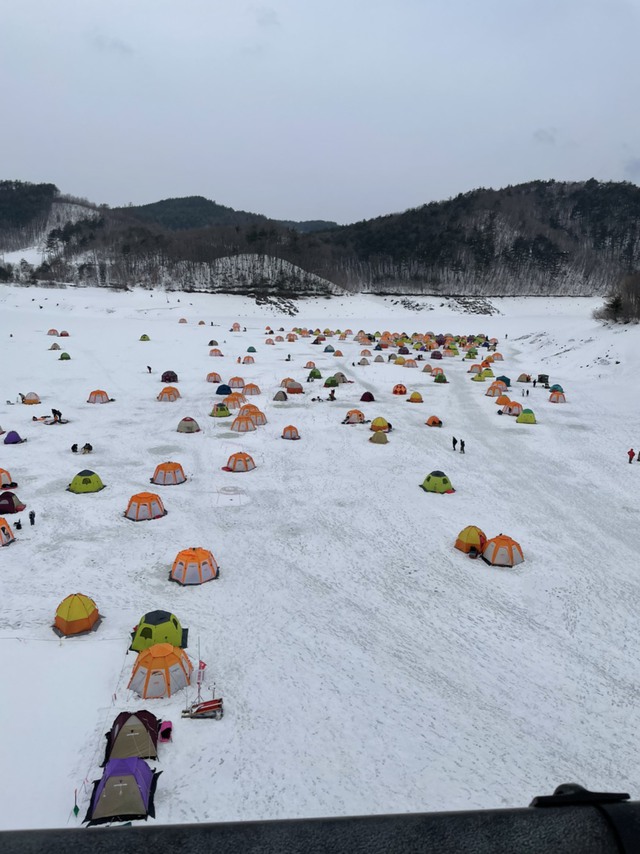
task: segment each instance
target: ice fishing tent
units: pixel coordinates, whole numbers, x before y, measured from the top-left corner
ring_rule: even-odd
[[[389,424],[385,418],[381,417],[377,417],[371,422],[370,430],[376,432],[389,432]]]
[[[253,459],[249,454],[242,452],[236,452],[229,457],[226,466],[222,467],[222,470],[236,473],[241,472],[246,472],[251,471],[257,467]]]
[[[531,377],[529,374],[525,373],[521,373],[518,377],[518,382],[528,383],[531,382]]]
[[[247,413],[240,413],[240,415],[244,414],[248,414],[251,419],[256,427],[263,426],[267,423],[267,419],[265,413],[260,410],[256,408]]]
[[[482,553],[482,557],[485,562],[491,565],[500,566],[514,566],[523,562],[524,558],[522,550],[519,544],[515,540],[505,535],[501,534],[496,537],[489,539],[484,546]]]
[[[243,433],[256,431],[256,425],[253,419],[247,415],[238,415],[234,420],[230,426],[230,429],[234,432]]]
[[[308,379],[321,379],[322,377],[320,370],[314,367],[310,370],[309,376],[308,374]]]
[[[384,358],[381,355],[377,355],[374,360],[375,363],[379,363],[384,362]]]
[[[140,652],[134,665],[131,677],[127,687],[144,699],[169,697],[190,684],[193,667],[186,653],[180,648],[167,643],[161,643],[152,646]]]
[[[357,424],[365,422],[365,418],[364,413],[357,409],[352,409],[347,412],[345,420],[347,424]]]
[[[549,398],[549,402],[554,403],[566,403],[566,397],[562,391],[551,391]]]
[[[511,386],[511,382],[510,378],[504,375],[502,375],[495,378],[499,381],[503,383],[507,388]]]
[[[183,469],[180,463],[168,461],[157,465],[153,476],[149,481],[157,485],[178,485],[184,483],[187,479]]]
[[[227,396],[231,394],[232,392],[231,388],[226,384],[221,384],[216,391],[216,395]]]
[[[383,432],[376,432],[368,439],[371,443],[384,445],[388,443],[387,433]]]
[[[243,392],[245,396],[256,396],[261,394],[261,389],[257,384],[253,383],[249,383],[244,386]]]
[[[324,352],[329,353],[333,353],[334,351],[334,347],[331,345],[329,344],[325,346],[324,351]]]
[[[303,394],[304,392],[303,386],[299,382],[293,381],[287,384],[287,390],[288,394]]]
[[[101,478],[94,472],[86,469],[77,473],[66,490],[76,494],[91,493],[99,491],[105,488]]]
[[[157,396],[157,401],[168,402],[173,402],[180,398],[180,392],[176,387],[172,386],[167,386],[163,388]]]
[[[26,505],[21,502],[17,495],[16,496],[13,492],[5,491],[0,494],[0,514],[9,514],[21,512],[26,508]]]
[[[221,381],[221,376],[216,372],[209,372],[206,377],[206,381],[212,383],[220,383]]]
[[[424,481],[420,486],[424,491],[442,494],[449,494],[455,492],[455,490],[446,475],[442,472],[436,470],[427,475]]]
[[[375,400],[374,395],[369,391],[365,391],[362,395],[360,399],[361,402],[375,402]]]
[[[155,818],[154,795],[159,773],[152,770],[143,759],[135,757],[110,760],[106,763],[102,778],[94,783],[89,807],[84,820],[89,826],[120,821],[145,820],[150,816]]]
[[[71,359],[70,355],[66,352],[62,352],[59,358],[59,360],[69,360]]]
[[[559,384],[556,383],[551,386],[550,389],[551,392],[563,392],[563,387]]]
[[[231,389],[240,389],[240,390],[244,389],[245,383],[243,377],[235,376],[230,378],[228,384]]]
[[[208,346],[211,347],[217,347],[218,345],[218,341],[214,339],[212,339],[208,342]]]
[[[55,342],[54,342],[49,349],[51,351],[59,351],[61,348],[59,344]]]
[[[0,488],[4,489],[11,488],[15,488],[19,485],[14,482],[10,473],[10,472],[4,469],[0,468]]]
[[[430,358],[433,360],[440,360],[442,359],[442,355],[441,351],[437,350],[432,350]]]
[[[161,499],[157,494],[143,492],[133,495],[130,499],[126,510],[124,514],[125,518],[134,521],[141,521],[159,518],[167,514]]]
[[[200,432],[200,428],[197,422],[192,418],[187,416],[182,419],[179,423],[177,428],[177,432],[184,433],[191,433]]]
[[[134,712],[126,711],[120,713],[115,719],[110,730],[104,735],[107,741],[103,765],[111,759],[124,759],[134,757],[145,759],[156,759],[158,754],[157,746],[160,722],[153,714],[146,710],[139,710]]]
[[[423,403],[423,399],[421,394],[419,392],[415,391],[414,391],[407,400],[406,402],[413,403]]]
[[[407,395],[407,389],[405,385],[401,384],[396,384],[392,390],[392,395]]]
[[[58,336],[58,330],[52,328],[48,330],[47,335],[52,336]]]
[[[253,346],[249,346],[247,349],[247,353],[256,353],[256,348]]]
[[[0,547],[8,545],[15,541],[15,536],[9,524],[6,519],[0,517]]]
[[[503,413],[508,415],[515,416],[519,416],[523,410],[521,403],[514,401],[510,401],[508,405],[504,406]]]
[[[296,440],[300,439],[300,436],[298,430],[295,426],[291,425],[286,425],[283,429],[281,437],[282,439]]]
[[[503,407],[511,405],[511,401],[507,395],[502,394],[495,399],[495,403],[499,406]]]
[[[288,399],[288,395],[281,389],[276,392],[276,393],[273,398],[274,401],[280,401],[280,402],[289,400]]]
[[[222,418],[231,416],[231,413],[225,402],[215,403],[210,414],[211,417]]]
[[[179,324],[185,324],[187,323],[187,319],[185,318],[180,318],[179,320]]]
[[[361,358],[358,363],[359,366],[367,366],[370,364],[369,360],[365,358]]]
[[[37,393],[33,392],[28,392],[24,397],[21,402],[26,405],[33,405],[40,404],[41,400]]]
[[[200,547],[195,547],[180,551],[174,560],[170,574],[169,579],[183,585],[197,585],[219,578],[219,567],[211,551]]]
[[[82,634],[97,630],[101,618],[95,602],[89,597],[83,594],[77,593],[68,596],[60,603],[56,611],[53,627],[54,632],[59,636],[68,636]]]
[[[488,538],[478,526],[471,525],[466,527],[459,533],[455,543],[454,548],[468,554],[474,552],[480,555]]]
[[[338,387],[339,383],[338,379],[334,375],[326,378],[324,385],[325,388],[334,388]]]
[[[222,357],[223,353],[218,349],[214,348],[210,350],[209,355],[209,356],[216,357]]]
[[[242,393],[238,392],[232,392],[223,399],[223,403],[231,410],[235,410],[241,408],[243,404],[246,404],[246,397]]]
[[[27,440],[21,438],[16,431],[10,430],[6,435],[4,439],[4,443],[5,445],[22,443]]]
[[[549,375],[545,374],[538,374],[537,381],[538,384],[540,384],[544,385],[549,383]]]
[[[177,617],[168,611],[160,610],[154,610],[143,615],[132,634],[131,650],[139,652],[155,644],[168,643],[176,647],[186,648],[188,644],[188,629],[183,629]]]
[[[255,362],[254,358],[251,355],[247,355],[243,357],[242,362],[243,365],[254,364]]]
[[[146,334],[142,334],[139,339],[139,341],[146,342],[150,341],[150,337]]]
[[[516,423],[537,424],[536,419],[534,414],[531,409],[523,409],[521,413],[517,416]]]
[[[443,373],[437,373],[434,378],[434,383],[446,384],[448,381],[445,374]]]
[[[103,404],[109,402],[109,396],[107,392],[98,388],[97,390],[90,392],[87,402],[91,404]]]
[[[436,416],[432,414],[425,423],[427,426],[434,427],[442,427],[442,420]]]
[[[161,376],[161,382],[166,383],[173,383],[178,382],[178,374],[171,370],[166,370]]]
[[[69,335],[68,331],[64,330],[61,330],[60,333],[60,337],[69,337]]]

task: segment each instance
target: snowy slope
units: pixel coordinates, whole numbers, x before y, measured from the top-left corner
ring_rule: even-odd
[[[0,446],[0,463],[19,484],[17,494],[38,516],[0,556],[3,593],[0,627],[6,690],[0,709],[0,764],[7,769],[1,828],[78,825],[86,810],[91,781],[99,777],[105,733],[120,710],[145,707],[175,724],[173,743],[162,748],[156,806],[157,822],[186,822],[516,806],[568,779],[594,788],[636,791],[640,777],[635,744],[637,633],[636,485],[640,466],[626,463],[626,450],[640,441],[633,385],[640,364],[638,327],[604,328],[591,319],[594,300],[499,300],[495,317],[464,315],[447,302],[422,300],[420,313],[372,296],[306,301],[293,321],[240,297],[84,290],[0,289],[0,335],[3,357],[0,424],[29,438],[22,446]],[[544,390],[528,388],[539,423],[532,427],[494,416],[497,406],[458,358],[443,361],[450,383],[439,387],[424,373],[385,363],[356,368],[361,345],[340,341],[341,359],[306,340],[265,347],[265,324],[288,331],[295,325],[488,334],[500,338],[500,373],[547,372],[565,388],[568,404],[553,406]],[[173,611],[190,631],[189,656],[197,664],[197,645],[227,709],[222,722],[180,720],[185,692],[165,701],[141,701],[125,689],[136,654],[127,652],[129,632],[144,613],[157,607]],[[217,388],[204,380],[210,370],[258,383],[268,424],[248,436],[233,435],[227,421],[208,418]],[[526,562],[514,570],[492,569],[452,549],[457,533],[475,523],[492,536],[504,531],[522,543]],[[190,479],[183,487],[157,487],[169,512],[163,519],[136,524],[122,518],[130,495],[146,489],[157,462],[180,461]],[[59,641],[49,627],[60,599],[78,590],[94,598],[105,619],[96,634]],[[198,588],[182,588],[167,581],[177,551],[198,544],[211,549],[222,567],[220,579]],[[283,376],[304,380],[309,358],[327,375],[342,369],[355,383],[338,387],[336,403],[312,403],[322,384],[305,384],[305,396],[280,405],[271,400]],[[371,418],[382,414],[395,425],[387,446],[370,445],[368,427],[340,425],[347,409],[358,406]],[[97,471],[108,488],[95,495],[72,495],[65,486],[85,466]],[[444,469],[457,489],[455,495],[427,495],[417,487],[432,469]],[[233,450],[251,452],[259,468],[246,475],[220,471]],[[180,402],[159,404],[160,374],[169,368],[179,373]],[[415,407],[390,393],[396,381],[422,392],[425,402]],[[30,419],[59,407],[70,424],[49,428]],[[185,414],[198,419],[203,433],[179,435],[175,427]],[[93,388],[104,388],[116,402],[98,407],[84,402]],[[41,394],[42,407],[5,404],[30,390]],[[279,438],[284,424],[296,424],[303,440],[289,443]],[[90,458],[71,455],[70,445],[89,441],[96,449]],[[56,339],[73,357],[65,363],[47,349]],[[254,366],[235,364],[252,343],[257,349]],[[208,357],[211,337],[218,339],[225,358]],[[451,435],[466,440],[466,455],[452,452]],[[431,413],[444,419],[442,431],[423,426]],[[70,331],[68,340],[46,336],[49,326]],[[358,402],[365,389],[374,392],[376,403]],[[246,333],[228,332],[235,319],[248,328]],[[70,812],[78,788],[79,820]]]

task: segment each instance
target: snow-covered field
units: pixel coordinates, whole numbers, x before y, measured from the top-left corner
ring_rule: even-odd
[[[640,327],[603,328],[591,318],[594,300],[498,300],[496,316],[465,315],[436,299],[431,310],[411,313],[383,298],[360,297],[302,302],[298,317],[281,317],[239,297],[2,286],[0,293],[1,382],[0,425],[29,439],[17,447],[0,445],[0,466],[10,471],[26,506],[16,544],[0,549],[2,692],[0,707],[1,828],[80,825],[104,751],[104,735],[120,710],[145,708],[174,723],[174,739],[161,750],[155,821],[167,823],[518,806],[570,779],[597,790],[638,792],[637,673],[640,658],[637,499],[640,464],[627,465],[626,451],[640,442],[635,386],[640,368]],[[265,347],[265,324],[288,331],[294,326],[487,334],[500,339],[500,373],[547,372],[566,389],[567,405],[550,405],[545,389],[529,387],[535,427],[496,417],[497,406],[458,358],[443,361],[450,384],[436,386],[427,374],[388,363],[357,367],[361,344],[329,340],[345,354],[338,359],[307,339]],[[158,608],[172,611],[190,631],[188,654],[196,665],[198,640],[210,683],[226,701],[221,722],[181,720],[180,711],[194,695],[142,702],[126,688],[136,654],[127,650],[130,630],[145,612]],[[204,380],[211,370],[258,383],[268,424],[243,437],[229,432],[229,420],[209,418],[217,387]],[[526,561],[514,570],[496,570],[453,549],[456,534],[467,524],[478,524],[490,537],[503,532],[521,542]],[[95,634],[61,641],[50,630],[57,604],[74,591],[93,597],[105,619]],[[190,546],[210,547],[222,568],[219,581],[185,589],[167,580],[175,553]],[[285,376],[305,381],[310,358],[326,376],[342,369],[354,383],[338,387],[336,403],[310,401],[328,393],[318,381],[282,405],[271,400]],[[122,517],[130,495],[150,488],[161,494],[169,515],[138,525]],[[388,446],[371,445],[368,426],[339,423],[353,406],[394,423]],[[168,460],[181,462],[190,479],[180,487],[149,487],[155,465]],[[108,487],[97,494],[75,495],[65,490],[74,475],[88,465]],[[417,487],[434,468],[444,470],[457,490],[453,495],[428,495]],[[259,467],[249,474],[231,474],[220,470],[234,450],[248,451]],[[178,372],[179,402],[157,403],[163,370]],[[425,403],[413,406],[390,392],[397,381],[423,393]],[[57,407],[70,424],[51,427],[30,420]],[[199,420],[202,433],[179,435],[176,425],[186,414]],[[106,406],[86,404],[89,392],[100,387],[117,401]],[[43,397],[38,408],[8,403],[31,390]],[[298,426],[301,442],[280,440],[286,424]],[[90,457],[72,455],[71,443],[93,443]],[[72,355],[67,363],[47,348],[56,340]],[[256,347],[255,365],[236,365],[251,344]],[[466,455],[452,452],[451,435],[466,440]],[[224,358],[208,357],[210,338],[218,339]],[[423,425],[431,413],[445,421],[441,431]],[[69,339],[47,337],[49,326],[70,331]],[[376,403],[359,403],[363,391],[373,391]],[[230,333],[233,320],[247,326],[247,333]],[[509,396],[521,401],[521,386],[515,382]],[[37,511],[35,528],[26,521],[30,509]],[[75,788],[81,815],[72,816]]]

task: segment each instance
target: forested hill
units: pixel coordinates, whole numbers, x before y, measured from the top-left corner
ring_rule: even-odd
[[[200,196],[172,198],[145,205],[114,209],[125,212],[128,216],[172,230],[186,230],[220,226],[236,226],[263,225],[270,222],[267,216],[233,209]],[[306,221],[302,222],[290,221],[274,221],[280,226],[304,233],[336,227],[336,223],[323,221]]]
[[[318,223],[323,229],[305,233],[300,223],[275,221],[258,214],[236,211],[203,198],[171,199],[137,208],[109,209],[59,195],[54,185],[25,186],[24,202],[16,212],[2,200],[18,182],[0,182],[0,251],[34,244],[25,241],[15,246],[16,235],[37,234],[46,260],[37,268],[0,263],[0,281],[48,280],[127,287],[135,284],[193,290],[295,295],[348,292],[461,295],[598,295],[608,292],[623,275],[640,271],[640,188],[630,183],[602,183],[593,179],[583,182],[533,182],[497,190],[477,189],[448,200],[346,226]]]

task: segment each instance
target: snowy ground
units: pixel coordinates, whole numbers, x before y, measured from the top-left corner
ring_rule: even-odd
[[[463,314],[448,303],[417,301],[433,310],[412,313],[379,297],[306,301],[295,318],[281,317],[240,297],[1,287],[0,330],[3,358],[0,424],[29,438],[27,444],[0,447],[0,463],[20,485],[16,492],[38,518],[10,547],[0,549],[3,702],[0,706],[0,746],[2,829],[77,825],[85,814],[91,781],[99,777],[105,733],[120,710],[145,707],[175,724],[173,743],[161,749],[157,822],[188,822],[518,806],[570,779],[594,789],[637,792],[640,781],[635,733],[638,659],[637,492],[640,464],[627,465],[626,451],[640,442],[634,386],[640,365],[640,328],[605,329],[590,318],[594,300],[494,300],[501,313],[490,317]],[[500,339],[503,373],[547,372],[566,389],[567,405],[552,405],[539,387],[527,399],[540,423],[532,427],[495,415],[497,407],[458,358],[443,361],[451,384],[436,386],[426,374],[385,363],[353,368],[362,347],[351,340],[339,344],[345,358],[336,358],[306,340],[265,347],[266,323],[289,330],[298,325],[461,333],[484,332]],[[169,700],[142,702],[125,690],[136,655],[127,651],[130,630],[144,613],[157,607],[173,611],[190,631],[189,656],[197,663],[197,642],[227,709],[223,722],[182,721],[185,692]],[[242,438],[228,431],[229,421],[208,418],[217,388],[204,380],[210,370],[258,383],[269,424]],[[495,570],[452,549],[458,531],[469,523],[519,540],[527,560],[515,570]],[[169,512],[163,519],[136,524],[122,518],[129,496],[146,489],[157,462],[179,460],[190,478],[183,487],[157,487]],[[91,595],[106,619],[91,636],[59,641],[50,628],[58,602],[73,591]],[[168,583],[168,571],[178,550],[197,544],[211,549],[222,567],[221,579],[195,589]],[[271,399],[285,375],[304,381],[311,358],[326,376],[342,369],[355,383],[338,388],[336,403],[312,403],[322,384],[305,385],[305,396],[280,405]],[[395,425],[388,446],[371,445],[367,427],[339,424],[352,406]],[[65,487],[88,464],[108,487],[95,495],[72,495]],[[417,487],[433,468],[447,472],[457,490],[454,495],[427,495]],[[236,476],[220,470],[234,449],[251,452],[259,468]],[[178,372],[181,401],[157,403],[162,370]],[[390,393],[396,381],[424,394],[425,404],[413,406]],[[70,424],[49,428],[30,419],[59,407]],[[179,435],[175,427],[185,414],[198,419],[203,433]],[[101,407],[84,402],[95,387],[105,389],[117,402]],[[6,404],[31,390],[42,396],[40,408]],[[289,443],[279,438],[284,424],[296,424],[303,440]],[[91,441],[93,456],[76,458],[68,448]],[[252,344],[258,349],[252,367],[235,364]],[[47,349],[55,339],[72,355],[68,363]],[[451,435],[465,439],[467,454],[452,453]],[[225,358],[208,357],[211,337],[218,339]],[[49,326],[70,331],[68,340],[46,337]],[[441,431],[423,426],[431,413],[444,419]],[[247,326],[247,333],[228,332],[235,319]],[[365,389],[374,392],[376,403],[358,402]],[[231,485],[243,491],[234,497],[220,491]],[[80,818],[71,815],[76,787]],[[515,382],[510,396],[521,400],[521,386]]]

